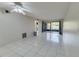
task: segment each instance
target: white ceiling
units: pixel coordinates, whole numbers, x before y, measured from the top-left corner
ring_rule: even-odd
[[[24,7],[25,8],[29,10],[30,11],[29,14],[30,12],[32,16],[40,19],[48,20],[53,19],[51,20],[56,19],[64,19],[65,15],[66,15],[67,11],[68,8],[70,3],[66,2],[22,2],[22,3]],[[2,2],[4,3],[0,2],[0,7],[3,8],[11,10],[13,8],[12,3],[8,2],[10,3],[6,2]]]

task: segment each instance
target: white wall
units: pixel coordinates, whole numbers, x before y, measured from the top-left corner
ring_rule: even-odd
[[[26,32],[27,34],[27,38],[31,37],[34,30],[34,20],[32,18],[25,16],[17,14],[4,14],[0,13],[0,45],[5,44],[9,42],[11,42],[15,40],[19,40],[22,39],[22,33]]]
[[[78,30],[79,32],[79,21],[71,20],[69,21],[64,21],[64,31],[67,32],[74,32],[72,33],[76,32],[74,33],[79,33]]]
[[[64,21],[64,29],[63,27],[65,33],[66,31],[69,32],[79,33],[79,3],[71,3],[71,4],[66,17]]]

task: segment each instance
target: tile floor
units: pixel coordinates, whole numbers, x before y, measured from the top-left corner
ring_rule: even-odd
[[[6,44],[5,46],[0,47],[0,56],[3,57],[57,57],[72,56],[79,56],[79,44],[78,46],[79,42],[78,44],[79,41],[77,35],[75,40],[74,36],[76,35],[67,34],[67,33],[62,36],[57,33],[59,32],[46,32],[41,35],[37,37],[33,37],[29,39],[18,40],[14,42]],[[72,44],[75,43],[77,44]],[[76,40],[78,41],[75,41]]]

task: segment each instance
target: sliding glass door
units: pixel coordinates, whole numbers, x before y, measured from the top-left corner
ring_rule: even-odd
[[[48,22],[47,25],[47,30],[50,31],[59,31],[59,22],[58,21],[54,21],[52,22]]]
[[[51,22],[51,30],[59,30],[59,22]]]

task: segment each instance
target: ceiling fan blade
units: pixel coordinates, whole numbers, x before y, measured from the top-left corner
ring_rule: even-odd
[[[23,6],[24,5],[19,2],[15,2],[12,4],[13,10],[12,8],[11,12],[15,12],[20,13],[24,15],[27,13],[31,13],[31,11],[30,10],[23,7]]]
[[[16,5],[22,6],[21,2],[14,2],[15,6]]]
[[[11,6],[15,6],[15,3],[13,2],[9,2],[7,3]]]
[[[22,10],[26,12],[30,12],[31,14],[31,11],[22,7],[21,8]]]

